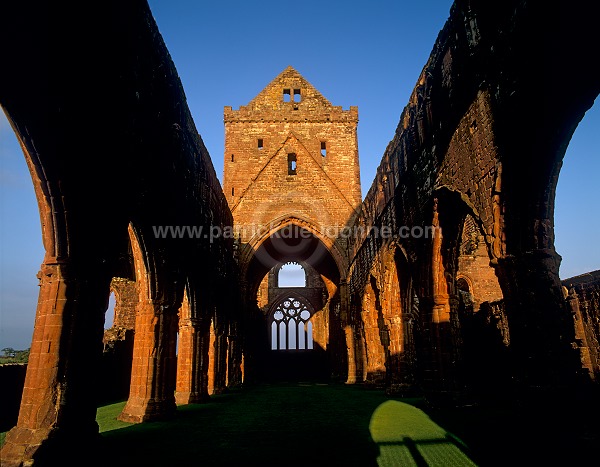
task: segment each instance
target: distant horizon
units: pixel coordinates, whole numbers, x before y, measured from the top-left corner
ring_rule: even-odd
[[[307,0],[299,10],[290,3],[267,0],[258,5],[237,0],[210,3],[179,0],[150,0],[149,5],[180,77],[195,124],[210,155],[217,176],[222,186],[224,151],[223,111],[226,105],[235,109],[245,105],[287,66],[292,66],[334,105],[347,109],[357,105],[359,114],[358,136],[362,199],[370,188],[385,150],[394,135],[404,109],[450,11],[451,1],[433,0],[410,2],[379,0],[350,4],[341,1],[321,2]],[[4,114],[0,111],[0,348],[9,347],[20,350],[30,347],[39,288],[36,276],[44,257],[39,214],[31,180],[24,157]],[[600,230],[596,188],[596,174],[600,173],[600,139],[596,136],[600,123],[600,106],[596,105],[586,113],[567,148],[556,191],[555,216],[555,249],[562,259],[559,276],[563,280],[600,270],[600,249],[593,247],[593,235]]]

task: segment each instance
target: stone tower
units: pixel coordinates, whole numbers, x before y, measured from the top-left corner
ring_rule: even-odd
[[[242,243],[260,242],[261,233],[285,219],[295,219],[304,225],[309,225],[318,236],[335,235],[335,230],[344,227],[362,201],[359,168],[357,137],[358,109],[352,106],[348,111],[333,105],[290,65],[281,73],[247,105],[233,111],[229,105],[224,108],[225,139],[224,191],[234,217],[234,222]]]

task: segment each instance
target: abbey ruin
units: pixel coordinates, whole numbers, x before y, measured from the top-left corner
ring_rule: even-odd
[[[0,100],[25,154],[39,206],[45,254],[39,274],[40,292],[31,351],[18,421],[8,433],[1,452],[2,465],[15,466],[63,459],[72,449],[92,449],[97,436],[95,387],[103,351],[129,348],[127,402],[118,419],[136,423],[170,418],[180,405],[202,402],[230,387],[283,378],[307,378],[384,388],[389,394],[424,395],[432,405],[449,406],[507,395],[540,404],[561,393],[576,397],[596,390],[600,373],[600,276],[593,274],[561,282],[553,230],[554,194],[565,150],[576,127],[600,91],[600,80],[587,64],[597,53],[593,6],[577,0],[552,8],[542,1],[510,0],[487,2],[456,0],[382,158],[374,180],[360,180],[357,138],[358,107],[343,109],[331,102],[290,65],[244,107],[224,107],[225,153],[221,185],[188,108],[176,69],[145,1],[110,2],[83,23],[69,23],[62,7],[38,2],[7,6],[18,20],[0,32],[11,67],[0,76]],[[280,287],[280,269],[291,262],[302,266],[305,287]],[[157,235],[157,226],[202,226],[206,235]],[[114,325],[104,336],[103,323],[111,291],[117,296]],[[86,56],[79,56],[73,36],[86,42]],[[367,192],[361,200],[361,181]]]

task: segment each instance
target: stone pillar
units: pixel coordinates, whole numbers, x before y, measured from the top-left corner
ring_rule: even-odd
[[[180,405],[194,403],[201,403],[209,400],[208,385],[208,364],[210,333],[209,328],[210,322],[205,319],[188,318],[181,323],[179,329],[180,334],[176,390],[176,403]]]
[[[574,325],[576,344],[580,354],[580,360],[582,364],[587,370],[591,380],[595,380],[595,370],[590,351],[590,347],[588,342],[583,319],[579,304],[579,298],[573,289],[570,294],[565,288],[566,299],[568,308],[574,320]]]
[[[389,339],[389,335],[386,334],[383,316],[379,303],[378,290],[368,283],[364,292],[360,313],[360,317],[363,333],[365,354],[364,365],[364,381],[369,384],[376,385],[380,385],[385,382],[386,372],[386,368],[389,361],[388,355]]]
[[[148,299],[140,302],[136,318],[135,333],[130,394],[126,405],[118,419],[127,422],[136,423],[167,418],[173,415],[176,409],[174,393],[176,377],[176,351],[177,319],[176,308],[172,305],[165,304],[158,300]]]
[[[396,307],[398,315],[395,316],[391,313],[387,313],[388,316],[384,318],[384,325],[381,332],[382,340],[386,353],[386,387],[390,390],[392,385],[396,386],[402,382],[407,376],[403,373],[407,370],[403,361],[404,351],[404,335],[402,322],[404,318],[404,313]]]
[[[191,402],[192,394],[192,389],[194,377],[193,373],[194,341],[194,336],[196,332],[195,327],[192,323],[192,319],[185,316],[182,311],[179,320],[177,362],[177,371],[175,401],[177,405],[183,405]],[[185,301],[181,308],[185,308]]]
[[[242,363],[243,356],[241,343],[240,341],[241,337],[238,329],[239,325],[236,323],[230,323],[230,329],[228,365],[228,387],[238,387],[243,384]]]
[[[341,279],[339,286],[339,318],[345,340],[345,344],[347,355],[347,373],[346,384],[355,384],[357,381],[357,375],[356,348],[354,334],[354,329],[351,323],[350,308],[350,303],[347,280]]]
[[[348,355],[348,374],[346,384],[355,384],[357,381],[357,372],[355,355],[354,332],[351,325],[344,326],[344,330]]]
[[[516,256],[508,255],[497,260],[497,270],[504,297],[505,306],[510,332],[510,349],[514,379],[517,385],[517,392],[528,391],[534,398],[539,394],[552,394],[561,389],[572,388],[579,378],[582,368],[575,347],[574,324],[563,295],[562,288],[558,273],[561,258],[555,251],[548,249],[540,249]]]
[[[226,331],[227,326],[218,323],[215,329],[214,354],[214,384],[213,393],[218,394],[222,393],[226,390],[227,382],[228,354],[228,339]]]
[[[216,352],[216,333],[215,328],[214,319],[212,319],[209,326],[208,351],[208,357],[207,380],[207,390],[209,395],[215,394],[215,390]]]
[[[428,380],[429,397],[436,400],[436,403],[445,404],[452,401],[456,396],[454,392],[456,388],[455,348],[456,344],[451,321],[451,299],[448,287],[449,278],[443,261],[442,248],[444,244],[442,230],[439,226],[438,214],[436,202],[432,224],[434,231],[432,246],[431,279],[433,296],[429,298],[423,297],[420,301],[422,308],[422,316],[426,317],[424,323],[428,330],[430,357],[427,380]]]
[[[0,454],[3,466],[29,465],[35,455],[36,462],[67,463],[89,448],[97,440],[98,428],[96,421],[96,377],[102,352],[103,323],[109,295],[109,277],[101,277],[93,270],[76,274],[67,263],[44,263],[39,274],[40,289],[31,349],[17,425],[8,432]]]

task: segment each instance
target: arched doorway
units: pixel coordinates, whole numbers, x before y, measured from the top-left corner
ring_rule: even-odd
[[[254,379],[262,381],[290,381],[331,379],[333,349],[342,346],[339,318],[339,295],[340,271],[331,245],[326,245],[322,239],[305,227],[290,223],[270,233],[255,248],[246,263],[244,275],[247,279],[249,300],[257,304],[256,308],[248,310],[247,321],[248,332],[245,341],[245,355]],[[296,266],[300,281],[289,283],[279,281],[286,267]]]

